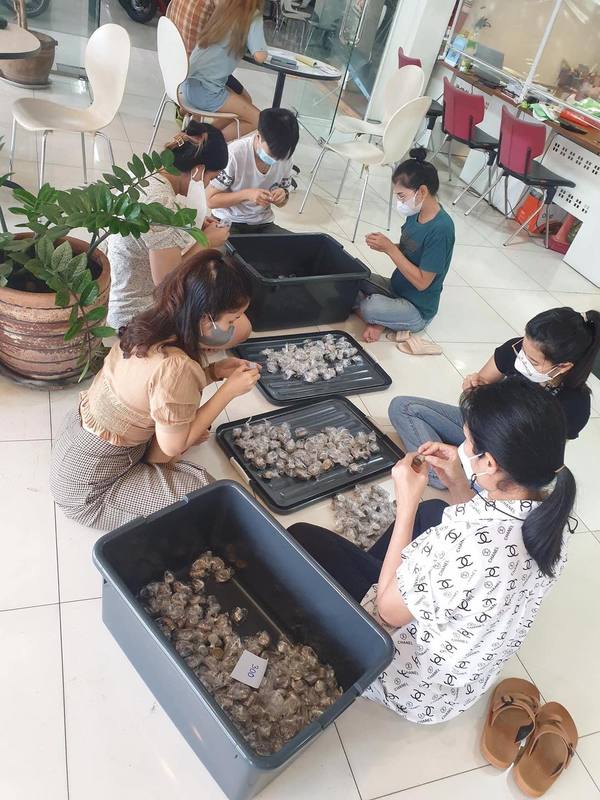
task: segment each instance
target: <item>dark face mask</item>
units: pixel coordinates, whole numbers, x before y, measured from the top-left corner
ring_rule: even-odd
[[[223,330],[217,326],[213,319],[209,316],[210,323],[212,327],[211,333],[207,335],[200,334],[197,339],[201,345],[208,347],[221,347],[227,344],[232,339],[235,332],[235,327],[231,324],[227,330]]]

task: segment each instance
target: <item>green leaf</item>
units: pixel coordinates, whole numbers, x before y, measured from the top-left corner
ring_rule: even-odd
[[[78,305],[74,305],[72,308],[69,319],[69,324],[72,325],[77,321],[79,312],[79,308]]]
[[[93,335],[100,339],[108,337],[115,335],[116,331],[112,327],[106,326],[100,326],[96,327],[91,327],[90,331]]]
[[[134,154],[132,160],[131,164],[133,173],[138,179],[143,177],[146,173],[146,169],[143,162],[138,155]]]
[[[162,168],[163,164],[163,160],[161,156],[157,151],[153,151],[151,156],[153,163],[154,169],[158,170]]]
[[[54,252],[54,248],[50,237],[44,236],[36,242],[35,250],[38,258],[42,264],[50,264]]]
[[[67,241],[63,241],[54,251],[52,255],[50,265],[52,269],[61,274],[67,267],[73,257],[72,249],[70,243]]]
[[[136,187],[131,187],[128,191],[128,196],[135,202],[137,202],[140,198],[140,193]]]
[[[72,339],[80,333],[83,328],[83,320],[77,319],[71,323],[69,327],[64,336],[64,341],[68,341]]]
[[[94,281],[87,286],[81,293],[80,300],[80,305],[85,306],[90,305],[95,302],[99,295],[99,289],[97,283]]]
[[[68,306],[70,302],[70,293],[66,288],[61,288],[56,292],[55,303],[58,307],[64,308]]]
[[[68,281],[74,281],[87,267],[87,254],[84,252],[71,259],[66,268],[66,276]]]
[[[131,183],[131,175],[124,169],[117,165],[113,165],[113,172],[116,177],[122,181],[126,185]]]
[[[205,247],[209,245],[208,239],[204,233],[200,229],[196,228],[189,228],[186,232],[192,236],[197,243]]]
[[[153,161],[152,156],[146,153],[145,152],[142,156],[145,167],[148,172],[154,172],[155,168]]]
[[[96,322],[102,320],[106,317],[107,311],[106,306],[97,306],[86,313],[84,318],[86,322]]]
[[[73,284],[73,290],[75,294],[80,294],[92,283],[93,279],[90,270],[86,269],[81,275],[76,278]]]
[[[13,190],[13,195],[16,199],[21,201],[25,205],[31,206],[35,204],[36,200],[35,196],[23,188],[19,187]]]
[[[86,377],[89,371],[90,367],[90,362],[89,357],[85,362],[81,373],[78,379],[78,382],[82,382]]]

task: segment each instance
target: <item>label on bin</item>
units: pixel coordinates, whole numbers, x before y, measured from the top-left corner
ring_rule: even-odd
[[[268,664],[268,660],[255,655],[248,650],[244,650],[235,667],[231,674],[231,677],[253,688],[258,688],[262,682]]]

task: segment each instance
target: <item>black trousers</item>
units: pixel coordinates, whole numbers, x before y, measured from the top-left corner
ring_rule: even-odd
[[[289,527],[289,532],[304,549],[359,603],[372,585],[377,582],[393,530],[393,524],[368,551],[364,551],[343,537],[324,528],[306,523],[298,523]],[[422,502],[418,508],[413,529],[413,539],[430,528],[440,524],[443,512],[448,504],[441,500],[433,499]]]

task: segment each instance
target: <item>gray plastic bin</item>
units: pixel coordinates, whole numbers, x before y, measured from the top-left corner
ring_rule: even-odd
[[[394,651],[390,636],[323,571],[269,514],[237,482],[220,481],[149,517],[135,521],[99,539],[94,549],[94,561],[103,576],[102,614],[104,622],[153,694],[230,800],[245,800],[255,795],[292,761],[325,728],[333,722],[390,663]],[[206,548],[225,558],[227,545],[235,546],[237,557],[248,563],[228,585],[233,605],[237,604],[236,592],[244,594],[244,604],[250,611],[245,634],[266,628],[312,646],[323,662],[333,665],[344,695],[317,720],[311,723],[279,751],[267,757],[256,754],[144,610],[136,595],[144,584],[161,577],[164,570],[182,571]]]

